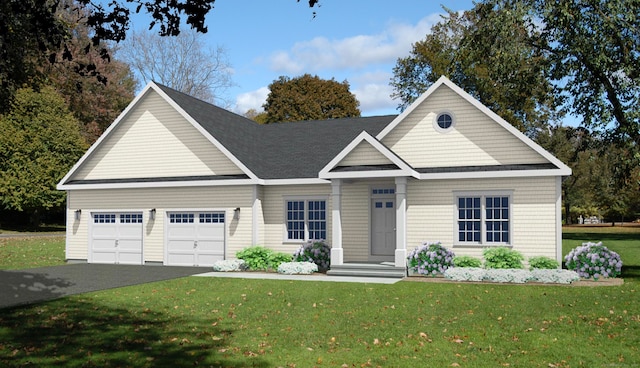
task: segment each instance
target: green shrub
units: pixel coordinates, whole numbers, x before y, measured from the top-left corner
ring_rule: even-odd
[[[537,269],[559,269],[559,264],[556,260],[549,257],[541,256],[538,256],[529,258],[529,265],[530,270]]]
[[[485,268],[494,269],[519,269],[523,268],[522,261],[524,260],[524,256],[519,251],[506,247],[492,247],[483,249],[483,255],[485,260],[484,265]]]
[[[272,269],[277,270],[281,263],[290,262],[292,261],[292,256],[289,254],[284,253],[280,252],[275,252],[273,253],[272,253],[269,259],[269,268]]]
[[[468,268],[479,268],[483,265],[482,264],[481,260],[470,256],[457,256],[453,258],[453,263],[455,267]]]
[[[274,252],[270,249],[260,246],[252,246],[244,249],[236,253],[236,257],[245,261],[245,263],[249,270],[268,270],[271,265],[271,261]]]

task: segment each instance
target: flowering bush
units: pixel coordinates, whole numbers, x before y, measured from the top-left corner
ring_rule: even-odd
[[[484,280],[486,281],[504,283],[525,283],[531,280],[531,272],[527,270],[521,269],[487,269],[485,271]]]
[[[451,280],[458,281],[474,281],[479,282],[484,280],[485,270],[481,268],[477,267],[455,267],[449,268],[444,272],[444,277]]]
[[[315,263],[309,262],[282,262],[278,267],[277,272],[283,274],[311,274],[318,271],[318,267]]]
[[[293,261],[298,262],[308,262],[315,263],[318,267],[319,270],[325,271],[330,268],[331,248],[324,240],[314,240],[316,241],[309,240],[298,249],[293,255]]]
[[[535,269],[532,271],[521,269],[494,269],[472,268],[465,268],[455,267],[447,269],[444,273],[444,277],[450,280],[457,281],[485,281],[507,283],[518,283],[535,282],[546,283],[569,284],[580,279],[577,273],[573,271],[556,269]]]
[[[532,277],[531,280],[536,282],[545,283],[550,283],[569,284],[580,279],[579,275],[574,271],[559,269],[533,269],[531,272]]]
[[[519,251],[505,247],[491,247],[483,249],[483,255],[485,260],[484,267],[494,269],[519,269],[523,268],[522,263],[524,256]]]
[[[409,268],[418,273],[428,276],[434,276],[439,273],[443,274],[448,268],[453,267],[453,261],[455,254],[450,250],[442,246],[440,242],[424,242],[420,247],[416,247],[407,257]]]
[[[565,262],[568,269],[576,271],[580,277],[597,279],[601,277],[616,277],[621,274],[622,262],[619,255],[615,252],[602,245],[602,242],[595,243],[587,242],[569,252],[565,257]]]
[[[554,259],[547,257],[539,256],[529,258],[528,262],[531,270],[536,269],[559,269],[559,262]]]
[[[216,261],[213,265],[213,270],[219,272],[242,271],[246,269],[246,265],[244,260],[237,259],[235,260],[222,260]]]

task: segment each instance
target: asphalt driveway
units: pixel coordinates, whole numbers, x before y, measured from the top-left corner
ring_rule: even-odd
[[[61,266],[37,268],[21,270],[0,270],[0,308],[5,308],[50,300],[70,295],[159,281],[184,277],[211,271],[210,267],[143,266],[127,265],[85,264],[71,264]]]

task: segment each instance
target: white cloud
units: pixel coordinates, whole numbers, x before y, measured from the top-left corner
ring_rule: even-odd
[[[411,50],[412,44],[424,38],[434,24],[440,20],[440,14],[433,14],[422,19],[415,25],[391,22],[384,30],[377,34],[371,35],[359,35],[337,40],[330,40],[324,37],[317,37],[311,40],[295,43],[289,51],[280,51],[273,53],[269,59],[270,68],[275,71],[294,75],[303,72],[310,72],[327,69],[361,69],[373,64],[394,63],[397,58],[405,56]]]
[[[358,75],[353,78],[353,86],[352,91],[360,103],[360,108],[363,116],[367,116],[385,114],[392,114],[396,113],[397,102],[393,101],[390,96],[393,90],[389,83],[391,76],[390,72],[376,71]]]
[[[253,109],[260,112],[263,111],[262,105],[266,102],[266,99],[269,93],[268,87],[262,87],[257,90],[252,91],[238,95],[236,98],[236,104],[233,112],[241,115],[245,114],[248,110]]]

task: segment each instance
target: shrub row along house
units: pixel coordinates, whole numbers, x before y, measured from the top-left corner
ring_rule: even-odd
[[[528,256],[547,256],[561,261],[561,182],[572,170],[446,78],[442,77],[400,115],[263,125],[153,82],[148,85],[60,182],[57,189],[67,191],[66,259],[96,263],[187,265],[208,266],[221,259],[232,259],[240,249],[259,244],[280,252],[293,253],[307,239],[326,239],[331,246],[331,267],[353,262],[387,262],[404,269],[408,252],[426,240],[442,242],[460,255],[480,256],[484,247],[509,246]]]

